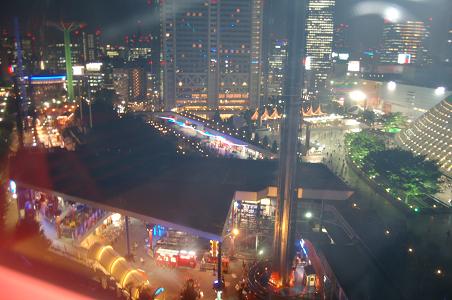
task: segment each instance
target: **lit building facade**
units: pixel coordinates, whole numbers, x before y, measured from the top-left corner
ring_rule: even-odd
[[[152,50],[150,47],[146,47],[142,46],[143,47],[135,47],[129,48],[128,55],[128,59],[126,59],[130,62],[144,61],[145,62],[151,61],[152,55]]]
[[[452,97],[449,96],[427,112],[399,134],[396,139],[403,145],[417,155],[424,155],[430,160],[435,161],[444,173],[450,177],[452,174],[452,135],[451,131],[452,111]]]
[[[205,112],[218,109],[224,114],[232,114],[248,108],[257,108],[260,100],[262,19],[263,0],[228,1],[224,0],[202,1],[189,1],[165,0],[160,10],[162,19],[162,31],[163,98],[166,109],[171,109],[176,107],[193,112]]]
[[[306,28],[306,49],[305,66],[306,70],[305,87],[306,90],[305,99],[311,100],[316,99],[320,91],[324,90],[327,78],[331,69],[331,59],[333,42],[334,28],[334,16],[335,0],[309,0],[307,9]]]
[[[82,32],[82,47],[83,59],[85,63],[95,62],[99,61],[99,60],[101,56],[100,45],[99,33],[90,33]]]
[[[334,30],[333,45],[333,51],[337,53],[350,53],[351,49],[350,42],[349,44],[350,26],[345,23],[341,23],[336,26]]]
[[[47,54],[45,66],[45,69],[54,72],[66,72],[66,65],[64,45],[63,43],[58,43],[56,44],[52,44],[48,45],[46,52]],[[71,43],[70,48],[71,46],[71,51],[72,65],[83,65],[83,61],[82,48],[80,44],[75,43]]]
[[[421,21],[406,21],[399,23],[393,23],[386,21],[383,33],[383,47],[380,58],[381,63],[392,64],[414,64],[421,65],[430,64],[432,61],[428,47],[430,40],[430,25]]]
[[[146,85],[147,81],[146,74],[143,68],[135,67],[129,69],[129,83],[130,81],[129,90],[129,94],[130,98],[129,101],[138,102],[145,102],[147,99],[147,92]]]
[[[119,101],[123,102],[121,101],[128,102],[129,98],[129,72],[127,68],[114,68],[113,71],[113,86]]]
[[[44,102],[49,101],[53,99],[60,100],[64,100],[66,96],[66,92],[65,88],[66,82],[66,77],[63,75],[47,75],[45,76],[29,76],[29,82],[28,87],[29,89],[28,94],[30,95],[31,99],[36,107],[40,107]]]
[[[283,95],[284,81],[284,75],[287,56],[287,40],[274,40],[272,44],[269,52],[268,63],[268,72],[266,80],[267,97],[271,98],[279,98]]]
[[[444,61],[450,64],[452,64],[452,19],[451,19],[449,28],[447,36],[445,54]]]

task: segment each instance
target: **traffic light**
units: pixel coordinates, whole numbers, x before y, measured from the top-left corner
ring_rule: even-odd
[[[216,257],[218,254],[218,241],[214,240],[210,240],[210,252],[213,257]]]

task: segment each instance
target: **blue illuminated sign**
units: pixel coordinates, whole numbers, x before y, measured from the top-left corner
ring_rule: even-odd
[[[32,81],[37,80],[65,80],[66,76],[62,75],[57,75],[53,76],[33,76],[30,78]]]

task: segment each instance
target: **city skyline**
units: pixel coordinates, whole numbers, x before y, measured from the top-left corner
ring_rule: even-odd
[[[2,10],[2,26],[10,25],[12,16],[17,16],[28,25],[36,25],[44,17],[49,20],[57,20],[62,17],[69,20],[83,21],[94,28],[100,27],[108,42],[119,42],[126,35],[135,30],[137,25],[140,21],[145,28],[149,28],[159,25],[158,13],[151,13],[153,6],[157,4],[156,0],[136,0],[125,2],[118,0],[108,1],[108,10],[104,10],[107,2],[82,0],[77,2],[63,4],[59,1],[51,0],[47,1],[27,0],[20,0],[6,3]],[[375,11],[370,14],[360,15],[356,10],[360,1],[356,0],[342,0],[337,3],[336,15],[338,23],[349,23],[353,32],[354,37],[352,41],[352,46],[370,47],[374,48],[381,38],[383,30],[383,20]],[[447,0],[420,1],[406,0],[399,0],[386,3],[389,5],[394,4],[403,8],[404,12],[415,20],[422,20],[429,17],[433,18],[432,32],[434,41],[444,38],[447,34],[448,17],[447,12],[451,5]],[[33,12],[33,16],[29,15],[30,11],[21,9],[28,6]],[[281,9],[276,7],[275,12],[281,16]],[[98,13],[92,14],[101,10],[102,14]],[[362,28],[365,23],[366,31]],[[287,0],[280,0],[281,4]]]

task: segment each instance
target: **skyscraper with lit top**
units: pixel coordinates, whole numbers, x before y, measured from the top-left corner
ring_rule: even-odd
[[[334,28],[334,16],[335,0],[309,0],[307,7],[306,30],[306,54],[305,58],[306,78],[306,83],[305,87],[307,91],[305,98],[309,100],[316,99],[320,91],[324,89],[327,77],[331,68],[331,58],[333,42]]]
[[[430,24],[422,21],[411,21],[407,21],[393,22],[385,21],[383,33],[383,47],[380,58],[381,63],[392,64],[410,64],[423,65],[430,64],[432,61],[428,45],[430,41]]]
[[[219,109],[222,114],[233,114],[248,108],[254,108],[258,106],[260,97],[261,49],[263,0],[218,0],[202,1],[186,0],[182,1],[174,0],[166,0],[161,2],[162,48],[163,88],[163,97],[166,109],[171,109],[175,107],[203,115],[207,114],[215,109]]]

